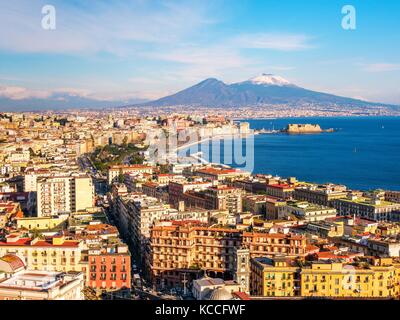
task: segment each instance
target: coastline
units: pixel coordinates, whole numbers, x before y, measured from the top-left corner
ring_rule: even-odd
[[[343,184],[357,190],[371,190],[375,189],[400,190],[400,171],[395,169],[400,158],[400,153],[397,147],[400,135],[399,117],[385,116],[365,117],[310,117],[304,118],[304,122],[316,122],[327,127],[335,127],[335,134],[307,134],[297,135],[277,134],[273,135],[265,134],[255,135],[254,168],[253,173],[263,173],[281,176],[295,176],[302,180],[323,183],[329,182]],[[282,126],[286,122],[292,122],[293,118],[287,117],[274,120],[249,119],[242,119],[242,121],[249,121],[253,130],[272,127],[270,121],[274,123],[275,127]],[[376,148],[378,144],[380,148],[378,153]]]
[[[232,134],[218,135],[210,137],[205,137],[198,141],[185,144],[176,148],[175,151],[181,151],[192,146],[199,145],[205,142],[215,140],[224,140],[224,138],[231,138],[232,140],[235,139],[242,138],[248,136],[254,136],[257,134],[253,133],[250,133],[246,134]]]
[[[314,116],[316,115],[308,115],[290,116],[286,116],[264,117],[254,117],[236,118],[232,118],[233,121],[240,122],[244,121],[265,120],[272,120],[295,119],[326,119],[339,118],[347,119],[354,118],[358,119],[363,118],[400,118],[400,114],[386,115],[358,115],[350,114],[348,115],[328,115],[324,116],[320,115]]]

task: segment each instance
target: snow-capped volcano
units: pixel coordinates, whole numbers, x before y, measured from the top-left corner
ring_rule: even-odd
[[[266,74],[264,73],[260,75],[250,79],[247,81],[253,84],[262,85],[287,86],[292,85],[289,81],[282,77],[271,74]]]
[[[243,82],[228,84],[214,78],[207,79],[189,88],[183,90],[174,94],[155,101],[149,102],[143,105],[161,106],[182,105],[221,106],[240,106],[263,105],[286,104],[298,105],[308,104],[329,105],[364,106],[373,104],[364,101],[317,92],[296,86],[282,77],[269,74],[263,74]]]

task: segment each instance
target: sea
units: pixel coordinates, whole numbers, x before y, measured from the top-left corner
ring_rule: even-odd
[[[304,124],[319,124],[322,129],[335,128],[334,133],[328,133],[292,135],[282,133],[254,135],[253,173],[271,174],[283,177],[296,177],[301,181],[305,181],[317,183],[332,183],[343,184],[352,189],[363,190],[383,189],[388,190],[400,190],[400,117],[308,117],[306,118],[289,118],[246,120],[239,120],[250,123],[251,129],[279,130],[285,128],[289,123]],[[241,167],[230,161],[225,161],[221,154],[220,162],[228,164],[234,167]],[[203,154],[203,158],[210,161],[208,154]],[[223,142],[219,147],[222,154],[224,149]]]

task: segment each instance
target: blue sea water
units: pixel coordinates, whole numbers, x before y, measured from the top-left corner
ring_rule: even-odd
[[[330,182],[344,184],[353,189],[367,190],[379,188],[391,190],[400,190],[400,117],[328,117],[323,118],[285,118],[269,120],[242,120],[249,122],[252,129],[283,129],[290,123],[302,123],[319,124],[323,129],[332,128],[338,129],[333,133],[326,133],[306,135],[270,134],[264,134],[256,135],[254,139],[254,173],[262,173],[278,175],[284,177],[294,176],[303,181],[322,183]]]

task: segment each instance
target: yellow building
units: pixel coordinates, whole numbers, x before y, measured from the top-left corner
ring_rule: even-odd
[[[400,235],[400,224],[398,223],[383,223],[379,225],[376,230],[375,233],[380,235],[384,237],[397,236],[399,233]]]
[[[22,229],[31,231],[35,230],[39,231],[50,230],[60,227],[65,226],[69,216],[68,214],[63,215],[50,217],[37,217],[17,218],[17,229],[22,231]]]
[[[33,240],[29,238],[21,238],[15,235],[12,235],[7,237],[6,241],[0,243],[0,256],[11,254],[16,255],[22,259],[26,265],[28,269],[32,270],[55,271],[63,272],[74,271],[86,271],[84,259],[82,254],[83,242],[72,240],[67,240],[63,237],[55,237],[50,240],[37,238]]]
[[[400,298],[400,262],[387,258],[376,258],[366,257],[360,258],[358,262],[352,264],[330,261],[319,261],[307,263],[303,261],[284,258],[268,258],[260,257],[251,260],[251,295],[267,297],[291,297],[295,296],[307,298],[332,298],[336,299],[351,298],[355,299],[372,298]]]
[[[398,297],[399,293],[399,288],[398,267],[392,263],[392,259],[373,259],[371,263],[365,262],[354,265],[345,264],[338,262],[314,262],[310,266],[302,268],[300,278],[301,296],[306,297],[354,298],[391,298]]]
[[[323,238],[336,237],[342,237],[344,234],[344,225],[343,221],[318,221],[314,222],[310,222],[307,226],[307,231],[312,234],[315,234]]]
[[[271,258],[259,257],[251,260],[251,294],[255,296],[278,297],[288,297],[297,296],[299,291],[299,282],[298,278],[299,270],[299,265],[295,260],[282,257]]]

